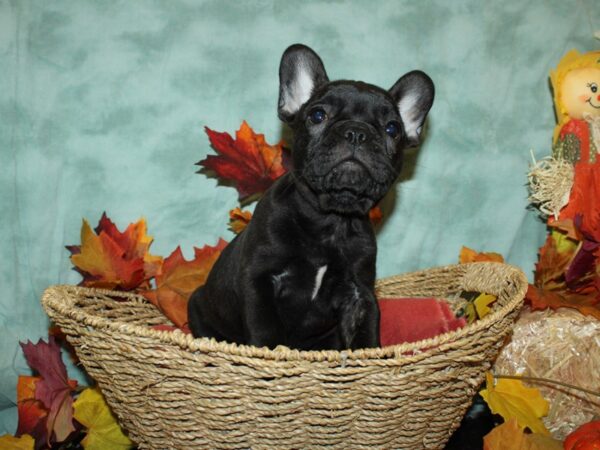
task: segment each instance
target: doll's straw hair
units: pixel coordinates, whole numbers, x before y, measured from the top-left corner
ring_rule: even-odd
[[[592,68],[596,67],[600,69],[600,51],[595,51],[582,54],[573,48],[560,60],[556,68],[550,72],[550,76],[553,92],[555,110],[558,122],[554,132],[554,142],[556,141],[560,129],[568,119],[568,114],[562,100],[562,85],[565,77],[570,71],[583,68]]]

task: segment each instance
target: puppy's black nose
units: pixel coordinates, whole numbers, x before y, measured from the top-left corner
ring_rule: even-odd
[[[360,131],[352,130],[347,130],[345,133],[345,137],[347,141],[351,143],[353,145],[359,145],[365,142],[366,138],[366,134]]]
[[[370,135],[367,127],[359,123],[355,122],[346,127],[343,133],[344,138],[352,145],[357,146],[362,144],[368,140]]]

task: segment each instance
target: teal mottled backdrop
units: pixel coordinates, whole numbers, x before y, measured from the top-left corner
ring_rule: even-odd
[[[597,0],[493,1],[469,0],[443,1],[266,1],[0,1],[0,411],[0,433],[16,431],[15,387],[18,373],[29,373],[17,342],[47,336],[48,321],[38,302],[48,284],[79,282],[63,246],[78,243],[82,217],[95,224],[104,210],[121,228],[143,216],[147,219],[155,253],[166,256],[179,244],[190,258],[193,246],[214,245],[219,237],[232,238],[227,228],[228,211],[237,205],[236,191],[196,173],[195,163],[212,152],[202,126],[233,133],[244,119],[274,143],[280,139],[283,129],[276,116],[278,63],[283,50],[295,41],[307,44],[321,54],[331,78],[363,79],[389,88],[401,74],[416,68],[426,71],[436,83],[437,97],[429,119],[426,141],[419,150],[409,152],[402,180],[383,205],[387,219],[379,233],[378,276],[455,263],[462,244],[481,250],[499,252],[531,276],[538,248],[544,239],[544,225],[527,206],[526,174],[532,149],[538,159],[549,153],[554,117],[547,77],[549,69],[571,48],[587,51],[599,47],[592,34],[600,28],[600,10]]]

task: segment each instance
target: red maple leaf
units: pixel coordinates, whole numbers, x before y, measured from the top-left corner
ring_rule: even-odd
[[[213,147],[219,155],[210,155],[196,164],[206,169],[211,170],[223,181],[232,183],[237,187],[240,201],[256,194],[261,194],[271,186],[275,180],[285,173],[283,149],[283,140],[275,145],[267,144],[264,135],[255,133],[249,125],[244,121],[237,132],[235,141],[230,134],[225,132],[217,132],[205,127],[206,132]]]
[[[145,297],[156,306],[177,326],[185,330],[188,321],[187,306],[189,298],[196,288],[204,284],[212,267],[227,244],[224,240],[220,239],[216,246],[205,246],[200,249],[194,247],[194,260],[186,261],[179,246],[164,262],[161,273],[156,276],[157,289],[141,292]]]
[[[66,368],[61,357],[60,348],[52,336],[47,342],[40,339],[36,345],[30,342],[20,344],[26,359],[30,367],[39,374],[39,379],[35,383],[35,393],[34,398],[40,402],[48,412],[46,420],[47,441],[54,435],[56,442],[62,442],[75,430],[73,423],[73,402],[71,394],[77,385],[76,381],[68,379]],[[39,414],[39,410],[34,413]],[[26,424],[22,426],[30,426]]]

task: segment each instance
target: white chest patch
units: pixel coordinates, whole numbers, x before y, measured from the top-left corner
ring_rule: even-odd
[[[318,294],[319,291],[326,271],[328,266],[326,265],[320,267],[317,271],[314,288],[313,288],[311,300],[314,300]]]

